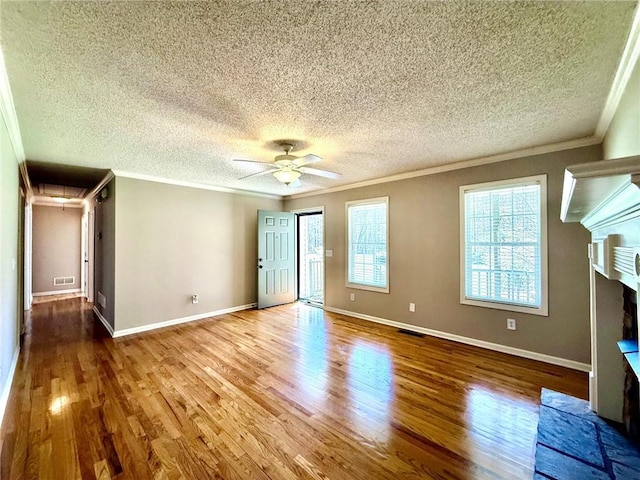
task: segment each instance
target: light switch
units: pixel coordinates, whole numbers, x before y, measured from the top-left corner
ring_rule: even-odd
[[[326,257],[332,257],[333,255],[333,251],[331,250],[325,250],[325,253]]]

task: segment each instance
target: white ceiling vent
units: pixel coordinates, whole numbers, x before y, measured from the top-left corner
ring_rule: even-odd
[[[53,282],[54,286],[72,285],[75,284],[75,279],[74,275],[69,277],[54,277]]]

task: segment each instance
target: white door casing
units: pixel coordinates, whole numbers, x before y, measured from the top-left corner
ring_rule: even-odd
[[[85,263],[87,275],[86,280],[87,284],[86,293],[87,302],[94,303],[94,283],[95,281],[94,274],[95,228],[95,209],[91,208],[87,213],[87,255],[85,259]]]

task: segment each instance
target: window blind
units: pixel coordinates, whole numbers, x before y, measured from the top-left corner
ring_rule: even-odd
[[[469,299],[538,308],[541,304],[542,293],[541,242],[541,210],[540,183],[507,185],[492,189],[467,190],[464,195],[465,259],[465,296]]]
[[[354,202],[347,205],[348,219],[348,283],[387,289],[388,284],[387,261],[387,201],[373,203],[358,203]]]

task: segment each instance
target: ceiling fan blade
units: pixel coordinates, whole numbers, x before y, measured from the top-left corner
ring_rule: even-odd
[[[233,161],[244,162],[255,163],[267,165],[271,165],[273,163],[271,162],[267,162],[255,160],[243,159],[233,159]]]
[[[337,173],[308,167],[299,168],[302,173],[308,174],[334,179],[339,179],[342,175],[339,173]]]
[[[303,166],[309,164],[318,162],[322,160],[322,158],[316,155],[312,154],[309,154],[299,157],[292,162],[294,165],[298,167]]]
[[[267,174],[272,173],[276,170],[275,169],[269,168],[269,169],[259,172],[247,175],[239,178],[238,180],[241,180],[249,178],[263,175]]]

